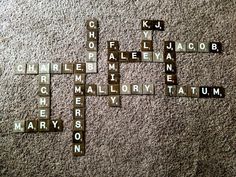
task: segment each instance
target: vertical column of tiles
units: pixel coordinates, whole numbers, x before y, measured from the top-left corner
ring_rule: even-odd
[[[153,59],[153,21],[149,20],[142,20],[141,23],[142,34],[141,49],[141,61],[146,62],[151,62]]]

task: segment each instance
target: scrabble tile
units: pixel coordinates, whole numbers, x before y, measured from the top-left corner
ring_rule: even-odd
[[[152,62],[153,58],[153,52],[141,52],[141,61],[144,62]]]
[[[173,41],[164,41],[164,51],[169,51],[167,52],[174,51],[175,51],[175,42]]]
[[[50,63],[40,63],[39,66],[39,74],[49,74],[50,72]]]
[[[87,41],[98,41],[98,31],[96,30],[91,30],[87,31]]]
[[[108,73],[119,73],[120,69],[119,71],[119,66],[120,66],[119,62],[108,62]]]
[[[74,108],[73,111],[73,118],[76,119],[84,119],[85,117],[85,108]]]
[[[91,62],[86,62],[86,73],[97,73],[97,63]]]
[[[16,120],[18,121],[14,121],[13,128],[13,132],[18,133],[23,133],[25,130],[25,121],[23,120]]]
[[[77,96],[81,96],[85,95],[85,85],[79,84],[81,85],[78,84],[76,85],[74,85],[74,95]]]
[[[39,74],[38,77],[38,84],[42,85],[43,84],[50,84],[50,74]]]
[[[27,69],[26,73],[29,74],[38,74],[38,64],[27,64]]]
[[[147,20],[143,19],[142,21],[141,19],[141,29],[144,30],[153,30],[153,25],[152,20]]]
[[[99,26],[98,25],[98,20],[94,18],[93,19],[87,20],[86,25],[87,30],[90,30],[88,31],[93,30],[98,30]]]
[[[176,52],[172,52],[164,51],[163,57],[165,62],[170,62],[175,63],[176,61]]]
[[[55,132],[59,132],[63,131],[63,126],[64,128],[63,123],[64,122],[60,119],[56,119],[54,120],[50,120],[50,131]]]
[[[26,64],[22,63],[19,63],[15,65],[15,74],[25,74],[26,72]]]
[[[87,41],[86,43],[86,47],[87,51],[97,51],[98,47],[97,45],[97,41]]]
[[[151,95],[155,93],[154,85],[152,84],[143,84],[142,86],[143,94],[146,95]]]
[[[131,93],[131,85],[129,84],[121,84],[120,87],[120,94],[123,95],[130,95]]]
[[[142,38],[140,39],[145,40],[151,40],[152,42],[153,38],[153,32],[150,30],[143,30],[142,33]]]
[[[189,52],[197,52],[198,48],[198,43],[196,42],[187,42],[186,45],[186,51]]]
[[[74,65],[74,73],[85,73],[86,71],[86,64],[84,63],[77,63],[75,64]]]
[[[84,131],[74,131],[73,134],[73,143],[83,143],[85,141],[84,138]]]
[[[61,74],[62,72],[62,64],[60,63],[51,63],[51,70],[50,68],[51,74]]]
[[[141,51],[153,51],[153,41],[149,40],[142,40],[141,43]]]
[[[108,86],[106,85],[97,85],[97,95],[99,96],[103,96],[108,95]]]
[[[157,62],[161,63],[164,62],[163,55],[163,53],[161,52],[153,52],[153,62]]]
[[[108,51],[118,51],[119,49],[119,42],[117,41],[107,41],[107,47]]]
[[[39,108],[38,111],[38,118],[41,119],[49,119],[50,117],[50,108]]]
[[[34,120],[26,120],[25,123],[25,132],[29,133],[36,132],[37,132],[38,128],[37,130],[38,126],[37,128],[37,123],[38,123],[36,119]]]
[[[85,87],[85,95],[88,96],[96,96],[97,94],[97,85],[93,84],[86,84]]]
[[[175,51],[178,52],[186,52],[187,48],[186,50],[186,44],[187,43],[183,42],[176,41],[175,44]]]
[[[175,74],[177,71],[176,64],[171,62],[166,62],[165,65],[165,73],[170,74]]]
[[[64,63],[62,69],[62,73],[65,74],[73,74],[74,70],[74,64],[72,63]]]
[[[120,52],[119,53],[119,61],[122,62],[128,62],[129,61],[131,57],[131,53],[127,51],[122,51]]]
[[[84,120],[78,119],[74,119],[73,122],[73,131],[84,131],[85,129],[85,124]]]
[[[174,97],[177,96],[177,86],[175,85],[166,85],[165,88],[165,92],[166,96]]]
[[[118,62],[119,60],[119,58],[120,56],[118,51],[109,51],[108,54],[108,61],[111,62]]]
[[[188,86],[188,96],[191,97],[195,98],[199,98],[199,87],[193,86]]]
[[[141,60],[141,52],[137,51],[133,51],[131,52],[130,53],[130,62],[140,62]]]
[[[213,98],[224,98],[225,96],[225,89],[222,87],[212,87],[212,94],[211,94]]]
[[[120,93],[120,85],[118,84],[109,84],[108,87],[109,88],[108,91],[109,95],[119,95]]]
[[[212,89],[211,87],[203,86],[202,85],[199,89],[199,94],[200,98],[210,98],[211,97]]]
[[[108,83],[111,84],[119,84],[120,82],[120,74],[118,73],[108,73]]]
[[[50,100],[51,100],[49,96],[47,97],[39,97],[38,100],[38,107],[41,108],[49,108],[50,106]]]
[[[73,156],[77,157],[82,156],[86,155],[85,154],[85,147],[84,143],[73,143]]]
[[[113,96],[108,96],[108,103],[110,107],[120,107],[121,105],[121,103],[120,96],[116,95],[111,95]]]
[[[210,42],[209,45],[209,51],[212,53],[221,53],[222,51],[222,43],[218,42]]]
[[[188,96],[188,91],[186,86],[177,86],[177,96],[180,97],[184,97]]]
[[[85,106],[85,97],[83,96],[74,96],[74,107],[77,108],[84,108]]]
[[[39,120],[38,123],[38,131],[41,132],[48,132],[50,129],[50,120],[48,119],[44,120]]]
[[[77,73],[79,74],[74,74],[74,84],[85,84],[86,82],[86,74],[81,74]]]
[[[39,85],[38,95],[41,96],[49,96],[50,94],[50,85],[46,84],[48,85]]]
[[[86,51],[86,62],[97,62],[98,61],[97,56],[97,51]]]
[[[160,20],[153,20],[152,25],[153,23],[153,30],[162,31],[164,31],[164,21]]]
[[[136,94],[134,95],[141,94],[143,93],[143,89],[142,84],[131,84],[131,94]]]
[[[166,74],[165,79],[165,84],[168,85],[177,85],[177,75],[173,74]]]
[[[209,43],[207,42],[199,42],[198,45],[198,52],[209,52]]]

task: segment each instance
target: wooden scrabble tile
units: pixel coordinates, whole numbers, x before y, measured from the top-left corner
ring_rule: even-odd
[[[153,58],[153,52],[141,52],[141,61],[144,62],[152,62]]]
[[[84,138],[84,131],[74,131],[73,134],[73,143],[83,143],[85,141]]]
[[[74,107],[77,108],[84,108],[85,106],[85,97],[83,96],[74,96]]]
[[[39,85],[46,84],[50,84],[50,74],[39,74],[38,77],[38,83]]]
[[[86,62],[86,73],[97,73],[97,63],[95,62]]]
[[[74,84],[85,84],[86,82],[86,74],[81,74],[77,73],[79,74],[74,74]]]
[[[84,63],[77,63],[75,64],[74,65],[74,73],[85,73],[86,71],[86,64]]]
[[[153,20],[152,25],[153,23],[153,30],[162,31],[164,31],[164,21],[160,20]]]
[[[48,119],[44,120],[38,120],[38,131],[41,132],[48,132],[50,129],[50,120]]]
[[[153,31],[151,30],[144,30],[142,31],[142,35],[141,39],[144,40],[151,40],[152,42],[153,38]]]
[[[41,96],[49,96],[50,94],[50,85],[46,84],[48,85],[42,84],[44,85],[39,85],[38,95]]]
[[[118,73],[108,73],[108,83],[111,84],[119,84],[120,82],[120,74]]]
[[[188,95],[188,91],[186,86],[177,86],[177,96],[180,97],[187,97]]]
[[[97,51],[98,47],[97,45],[97,41],[87,41],[86,43],[86,47],[87,51]]]
[[[165,62],[170,62],[175,63],[176,61],[176,52],[172,52],[164,51],[163,57]]]
[[[75,86],[74,84],[74,95],[77,96],[84,96],[85,94],[85,85],[80,84],[76,84]]]
[[[138,94],[142,94],[143,93],[143,89],[142,84],[131,84],[131,94],[137,95]]]
[[[175,74],[166,74],[165,79],[165,84],[168,85],[177,85],[177,75]]]
[[[141,60],[141,52],[137,51],[133,51],[131,52],[130,53],[130,62],[140,62]]]
[[[98,31],[96,30],[91,30],[87,31],[87,41],[98,41]]]
[[[120,55],[118,51],[109,51],[108,54],[108,61],[111,62],[118,62],[119,60]]]
[[[108,86],[106,85],[97,85],[97,95],[99,96],[103,96],[108,95]]]
[[[98,30],[99,26],[98,25],[98,20],[94,18],[93,19],[87,20],[86,25],[86,27],[88,31],[93,30]]]
[[[191,97],[195,98],[199,98],[199,87],[193,86],[188,86],[188,96]]]
[[[63,131],[63,126],[64,128],[63,123],[64,122],[60,119],[56,119],[54,120],[50,120],[50,131],[55,132],[59,132]]]
[[[209,52],[209,43],[207,42],[199,42],[198,45],[198,52]]]
[[[62,73],[65,74],[73,74],[74,70],[74,64],[72,63],[64,63],[62,67]]]
[[[97,62],[98,61],[97,56],[97,51],[86,51],[86,62]]]
[[[76,119],[84,119],[85,117],[85,108],[74,108],[73,111],[73,118]]]
[[[199,89],[199,94],[200,98],[210,98],[211,97],[212,89],[211,87],[203,86],[202,85]]]
[[[25,132],[25,121],[23,120],[16,120],[18,121],[14,121],[13,128],[13,132],[17,133],[21,133]]]
[[[161,52],[153,52],[153,62],[157,62],[161,63],[164,62],[163,53]]]
[[[120,107],[121,105],[120,96],[116,95],[111,95],[113,96],[108,96],[108,103],[110,107]]]
[[[216,86],[212,87],[212,94],[211,94],[213,98],[224,98],[225,96],[225,89],[222,87],[214,87]]]
[[[174,97],[177,96],[177,86],[175,85],[166,85],[165,88],[165,92],[166,96]]]
[[[23,63],[19,63],[15,65],[15,74],[26,74],[26,64]]]
[[[38,64],[27,64],[27,67],[26,74],[38,74]]]
[[[82,156],[86,155],[85,154],[85,147],[84,143],[73,143],[73,156],[77,157]]]
[[[39,108],[38,111],[38,118],[41,119],[49,119],[50,117],[50,108]]]
[[[155,93],[154,84],[143,84],[142,86],[143,94],[146,95],[151,95]]]
[[[127,51],[122,51],[120,52],[119,53],[119,61],[122,62],[128,62],[129,61],[131,57],[131,53]]]
[[[149,40],[142,40],[141,43],[141,51],[153,51],[153,41]]]
[[[120,87],[120,94],[123,95],[130,95],[131,93],[131,85],[129,84],[121,84]]]
[[[198,43],[196,42],[187,42],[186,45],[186,51],[189,52],[197,52],[198,48]]]
[[[109,88],[108,91],[109,95],[119,95],[120,93],[120,85],[118,84],[109,84],[108,87]]]
[[[51,100],[49,96],[45,96],[47,97],[39,97],[38,100],[38,107],[41,108],[49,108],[50,106],[50,100]]]
[[[186,47],[186,43],[185,42],[181,42],[177,41],[175,43],[175,51],[178,52],[186,52],[187,51]]]
[[[177,71],[176,64],[171,62],[166,62],[165,65],[165,73],[168,74],[175,74]]]
[[[108,51],[118,51],[119,49],[119,42],[117,41],[107,41],[107,47]]]
[[[25,123],[25,132],[29,133],[36,132],[37,132],[38,128],[37,130],[38,126],[37,128],[37,123],[38,123],[36,119],[34,120],[26,120]]]
[[[85,121],[80,119],[74,119],[73,122],[73,131],[85,131]]]
[[[88,96],[96,96],[97,94],[97,85],[93,84],[86,84],[85,87],[85,95]]]
[[[51,63],[51,70],[50,68],[51,74],[61,74],[62,72],[62,64],[60,63]]]
[[[40,63],[39,66],[39,74],[49,74],[50,72],[50,63]]]
[[[221,53],[222,51],[222,43],[220,42],[210,42],[209,45],[209,51],[212,53]]]
[[[153,30],[153,23],[152,22],[154,21],[150,20],[146,20],[145,19],[141,20],[141,29],[144,30]]]
[[[164,51],[169,51],[167,52],[174,51],[175,51],[175,42],[173,41],[164,41]]]
[[[120,66],[119,62],[108,62],[108,73],[119,73],[120,72],[119,67]]]

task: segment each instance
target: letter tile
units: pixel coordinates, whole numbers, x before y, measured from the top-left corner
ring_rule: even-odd
[[[108,61],[111,62],[118,62],[119,60],[119,56],[120,56],[118,51],[109,51],[108,54]]]
[[[177,41],[179,42],[175,42],[175,51],[178,52],[186,52],[187,48],[186,50],[186,43],[185,42],[181,42]]]
[[[145,20],[141,20],[141,29],[144,30],[153,30],[153,23],[152,22],[154,21],[150,20],[147,20],[143,19]]]
[[[143,90],[142,84],[131,84],[131,94],[137,95],[138,94],[139,95],[143,93],[143,92],[142,88]]]
[[[50,72],[50,63],[40,63],[39,66],[39,74],[49,74]]]
[[[41,96],[50,96],[50,85],[46,84],[48,85],[42,84],[44,85],[39,85],[38,95]]]
[[[108,101],[109,99],[108,103],[110,107],[120,107],[121,105],[120,96],[118,95],[111,95],[113,96],[108,96]]]
[[[108,62],[108,73],[119,73],[120,69],[119,71],[119,64],[120,66],[119,62]]]
[[[74,84],[85,84],[86,82],[86,74],[74,74]]]
[[[87,41],[98,41],[98,31],[96,30],[91,30],[87,31]]]
[[[143,93],[143,95],[151,95],[155,93],[154,85],[152,84],[144,84],[142,85],[143,89],[142,87]]]
[[[84,141],[84,131],[74,131],[73,134],[73,143],[83,143]]]
[[[209,51],[212,53],[221,53],[222,51],[222,43],[220,42],[210,42],[209,45]]]
[[[86,43],[86,47],[87,51],[97,51],[98,49],[97,41],[87,41]]]
[[[163,55],[163,53],[161,52],[153,52],[153,62],[157,62],[161,63],[164,62]]]
[[[188,95],[188,91],[186,86],[177,86],[177,96],[180,97],[187,97]]]
[[[84,63],[78,63],[74,64],[74,73],[81,73],[79,74],[84,73],[86,72],[86,64]]]
[[[137,51],[133,51],[131,52],[130,53],[130,62],[140,62],[141,60],[141,52]]]
[[[141,43],[141,51],[153,51],[153,41],[149,40],[142,40]]]
[[[39,120],[38,123],[38,131],[41,132],[48,132],[50,129],[50,120],[48,119],[44,119],[46,120]]]
[[[73,111],[73,118],[76,119],[84,119],[85,117],[85,108],[74,108]]]
[[[86,25],[87,30],[90,30],[88,31],[93,30],[98,30],[99,26],[98,24],[98,20],[94,18],[93,19],[87,20]]]
[[[130,95],[131,93],[131,85],[129,84],[121,84],[120,87],[120,94],[123,95]]]
[[[108,51],[118,51],[119,49],[119,42],[117,41],[107,41],[107,47]]]
[[[63,66],[62,70],[63,74],[73,74],[74,70],[74,64],[72,63],[64,63]]]
[[[160,20],[153,20],[152,24],[153,22],[153,30],[162,31],[164,31],[164,21]]]
[[[49,96],[47,97],[39,97],[38,100],[38,107],[41,108],[49,108],[50,106],[50,97]]]
[[[86,62],[97,62],[98,61],[97,56],[97,51],[86,51]]]
[[[51,70],[50,68],[51,74],[61,74],[62,72],[62,64],[60,63],[51,63]]]
[[[27,69],[26,73],[29,74],[38,74],[38,64],[27,64]]]
[[[26,74],[26,64],[24,63],[19,63],[15,65],[15,74]]]
[[[169,51],[167,52],[175,51],[175,42],[173,41],[164,41],[164,51]]]
[[[165,65],[165,73],[168,74],[176,74],[177,71],[176,64],[171,62],[166,62]]]
[[[63,123],[63,121],[61,119],[57,119],[55,120],[50,120],[50,131],[55,132],[59,132],[63,131],[63,126],[64,128]]]
[[[201,86],[200,89],[199,94],[201,99],[202,98],[210,98],[211,97],[212,89],[211,87],[203,86]]]
[[[38,81],[39,85],[45,84],[47,84],[45,85],[50,84],[50,74],[39,74],[38,77]]]
[[[165,51],[164,54],[164,61],[166,62],[170,62],[175,63],[176,61],[176,52],[171,52]]]
[[[83,96],[74,96],[74,108],[84,108],[85,106],[85,97]]]
[[[151,40],[152,42],[153,38],[153,34],[152,30],[143,30],[142,33],[142,38],[140,39],[145,40]]]
[[[25,123],[25,132],[30,133],[37,132],[37,123],[38,123],[36,119],[34,120],[26,120]]]
[[[99,96],[103,96],[108,95],[108,86],[106,85],[97,85],[97,95]]]
[[[174,97],[177,96],[177,86],[175,85],[167,85],[166,84],[165,89],[166,96]]]
[[[187,42],[186,45],[186,51],[189,52],[197,52],[198,48],[198,43],[196,42]]]
[[[188,96],[191,97],[195,98],[199,98],[199,87],[193,86],[188,86]]]
[[[85,147],[84,143],[73,143],[73,156],[77,157],[82,156],[86,155],[85,154]]]
[[[207,42],[199,42],[198,45],[198,52],[209,52],[209,43]]]
[[[216,86],[212,87],[212,94],[211,94],[213,98],[224,98],[225,96],[225,89],[222,87],[214,87]]]
[[[78,85],[74,85],[74,95],[77,96],[84,96],[85,94],[85,85],[77,84]]]
[[[120,82],[120,74],[118,73],[108,73],[108,83],[111,84],[119,84]]]
[[[166,74],[165,80],[165,84],[168,85],[177,85],[177,76],[174,74]]]
[[[141,61],[144,62],[152,62],[153,58],[153,52],[141,52]]]
[[[25,121],[23,120],[16,120],[18,121],[14,121],[13,128],[13,132],[18,133],[23,133],[25,130]]]
[[[73,131],[84,131],[85,129],[85,124],[84,120],[78,119],[74,119],[73,122]]]
[[[91,62],[86,62],[86,73],[97,73],[97,63]]]
[[[88,96],[96,96],[97,94],[97,85],[93,84],[86,84],[85,87],[85,95]]]
[[[109,95],[119,95],[120,93],[120,85],[118,84],[109,84],[109,90],[108,91]]]
[[[130,61],[131,57],[131,53],[127,51],[122,51],[120,52],[119,53],[119,58],[120,62],[126,62]]]
[[[39,108],[38,111],[38,118],[41,119],[49,119],[50,117],[50,108]]]

